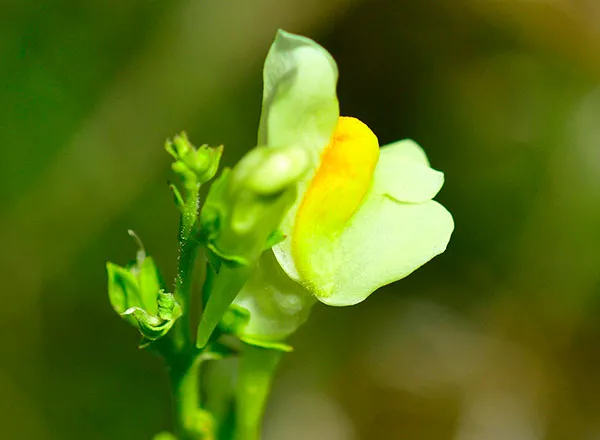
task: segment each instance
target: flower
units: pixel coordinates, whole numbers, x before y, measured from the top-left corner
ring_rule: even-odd
[[[454,227],[452,216],[443,206],[432,200],[444,183],[444,174],[431,168],[424,152],[414,141],[404,140],[381,147],[375,134],[362,122],[355,118],[340,117],[336,92],[337,64],[326,50],[310,39],[279,30],[265,62],[263,104],[257,144],[273,148],[292,145],[303,147],[312,158],[312,168],[298,184],[296,200],[279,227],[286,238],[262,255],[258,270],[236,299],[236,305],[250,311],[250,319],[243,332],[251,338],[283,339],[303,322],[314,299],[331,306],[347,306],[361,302],[378,288],[403,278],[445,250]]]

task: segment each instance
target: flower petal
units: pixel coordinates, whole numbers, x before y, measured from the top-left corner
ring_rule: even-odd
[[[452,216],[443,206],[434,201],[417,204],[399,202],[387,196],[371,192],[359,210],[336,242],[331,258],[337,261],[337,269],[329,274],[330,279],[310,284],[314,286],[324,286],[327,290],[322,289],[314,293],[320,301],[328,305],[341,306],[353,305],[362,301],[378,288],[403,278],[431,259],[445,250],[454,226]]]
[[[303,279],[310,278],[317,271],[328,273],[331,268],[335,268],[335,262],[328,258],[323,248],[339,234],[362,204],[364,198],[370,189],[379,156],[379,146],[377,138],[367,125],[355,118],[341,117],[330,143],[322,154],[319,166],[303,198],[296,215],[292,239],[292,253],[297,271]]]
[[[298,199],[283,220],[279,228],[287,237],[273,249],[282,267],[291,278],[298,281],[299,276],[291,255],[291,236],[295,217],[302,197],[319,162],[321,153],[328,145],[338,121],[339,107],[336,92],[338,73],[337,66],[334,60],[326,50],[312,40],[280,30],[277,35],[265,62],[263,77],[264,83],[262,111],[258,135],[258,144],[274,147],[290,145],[300,145],[312,153],[313,172],[307,173],[306,181],[298,183]]]
[[[381,148],[379,161],[373,185],[373,191],[380,194],[387,194],[398,201],[405,202],[419,203],[432,199],[440,190],[444,182],[444,177],[443,173],[430,168],[424,152],[416,143],[410,140],[405,140]]]
[[[382,146],[382,150],[394,150],[394,155],[401,156],[406,159],[410,159],[425,165],[430,166],[429,162],[425,152],[416,142],[411,139],[405,139]]]
[[[266,251],[262,255],[257,268],[236,298],[234,304],[245,309],[249,312],[249,321],[243,329],[243,337],[263,341],[279,341],[283,340],[297,329],[308,317],[311,307],[316,301],[310,292],[286,275],[276,260],[272,252]]]
[[[336,63],[326,50],[310,39],[280,30],[266,58],[263,75],[264,85],[262,110],[258,138],[258,145],[276,146],[301,145],[313,151],[316,164],[321,152],[329,142],[339,117],[339,107],[336,92],[338,73]]]

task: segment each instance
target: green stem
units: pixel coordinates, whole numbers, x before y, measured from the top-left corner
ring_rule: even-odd
[[[189,430],[193,424],[196,413],[199,408],[199,371],[194,362],[185,362],[183,365],[174,367],[171,376],[174,401],[174,406],[176,421],[176,433],[181,437],[186,437]]]
[[[175,298],[181,306],[183,311],[183,316],[176,322],[174,330],[174,335],[175,343],[179,350],[186,348],[191,346],[191,315],[190,311],[191,303],[191,292],[193,277],[193,271],[199,244],[195,236],[197,224],[199,204],[199,193],[200,185],[196,185],[188,189],[188,193],[183,206],[178,237],[179,245],[178,265],[175,283]]]
[[[188,188],[184,205],[181,208],[181,218],[178,239],[179,247],[178,264],[174,291],[175,299],[181,304],[183,315],[176,323],[172,331],[174,348],[171,354],[167,359],[169,365],[172,387],[175,418],[175,431],[179,440],[213,440],[212,431],[212,422],[206,412],[201,409],[200,390],[199,352],[192,343],[191,336],[191,314],[193,272],[199,244],[196,238],[199,203],[199,194],[200,184]]]
[[[241,355],[237,394],[236,421],[236,435],[235,440],[260,440],[262,419],[276,369],[283,354],[281,351],[245,345]]]
[[[171,377],[175,418],[175,431],[179,440],[214,440],[213,435],[213,424],[209,414],[208,414],[200,408],[200,392],[199,388],[200,382],[200,363],[199,358],[194,354],[180,358],[179,362],[171,366]]]

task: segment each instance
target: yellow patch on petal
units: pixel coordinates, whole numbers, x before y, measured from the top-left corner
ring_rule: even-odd
[[[331,260],[330,246],[334,245],[335,239],[359,207],[371,184],[373,175],[379,156],[379,148],[378,139],[368,127],[356,118],[340,117],[331,141],[322,154],[320,164],[304,195],[296,215],[292,239],[292,253],[296,267],[301,277],[322,290],[328,290],[322,283],[327,283],[328,274],[337,267],[336,262]]]

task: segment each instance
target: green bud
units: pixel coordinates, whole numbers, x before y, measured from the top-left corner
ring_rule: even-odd
[[[297,193],[297,183],[307,171],[310,165],[308,154],[303,149],[294,147],[274,148],[258,147],[248,153],[231,171],[227,170],[212,184],[200,217],[202,238],[209,250],[209,258],[226,263],[213,266],[219,266],[219,272],[199,324],[197,334],[197,347],[202,348],[209,342],[213,331],[227,312],[229,306],[247,281],[260,256],[269,244],[281,240],[281,234],[277,232],[281,221],[296,199]],[[238,327],[243,317],[235,317],[233,322],[228,323],[229,315],[223,325]]]
[[[159,293],[157,300],[157,315],[160,319],[165,320],[171,320],[176,319],[176,316],[182,314],[178,304],[175,300],[173,294],[165,292],[162,289]]]
[[[284,190],[291,185],[294,185],[298,180],[305,173],[309,166],[309,157],[304,149],[291,147],[283,148],[264,148],[254,150],[256,155],[258,150],[262,160],[257,168],[253,169],[248,178],[248,185],[259,194],[266,196],[274,195]]]
[[[144,339],[149,342],[155,341],[163,336],[170,330],[174,323],[181,315],[181,308],[174,298],[172,294],[162,291],[158,293],[157,304],[157,315],[153,315],[144,309],[139,307],[132,307],[127,309],[120,315],[128,317],[130,316],[134,319],[137,326]]]
[[[303,148],[289,147],[276,148],[258,147],[251,151],[230,171],[226,171],[212,185],[200,217],[204,238],[210,250],[223,260],[248,265],[257,260],[272,236],[278,240],[277,229],[282,219],[296,199],[296,184],[310,166],[310,159]]]
[[[172,166],[173,171],[180,176],[186,187],[192,187],[204,183],[213,178],[217,171],[223,150],[223,146],[213,147],[203,145],[197,148],[192,145],[185,133],[181,133],[172,140],[168,140],[165,145],[165,149],[175,160]]]
[[[159,318],[146,312],[145,310],[138,307],[131,307],[121,314],[124,316],[133,316],[143,337],[152,341],[157,339],[164,335],[169,330],[172,323],[168,321]]]

